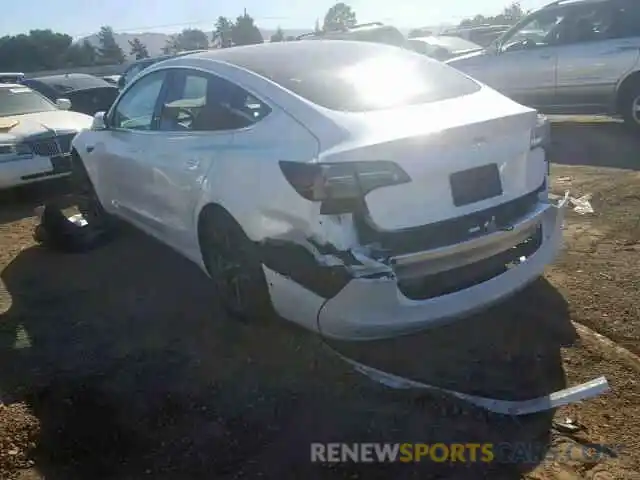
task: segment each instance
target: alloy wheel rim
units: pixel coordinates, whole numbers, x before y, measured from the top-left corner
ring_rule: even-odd
[[[632,103],[632,115],[635,122],[640,125],[640,95],[639,95],[637,96],[636,96]]]

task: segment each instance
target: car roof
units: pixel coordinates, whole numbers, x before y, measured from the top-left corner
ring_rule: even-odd
[[[277,42],[210,50],[205,52],[190,55],[191,58],[204,59],[228,63],[256,73],[272,71],[279,68],[295,69],[296,65],[311,67],[317,63],[327,64],[332,59],[353,55],[357,50],[363,53],[384,53],[386,48],[390,52],[396,51],[396,47],[375,43],[345,40],[335,40],[323,39],[314,41],[303,41]]]
[[[81,90],[106,87],[113,88],[113,86],[101,78],[89,74],[72,73],[72,74],[47,76],[28,79],[31,82],[38,82],[54,89],[59,93],[66,93]]]

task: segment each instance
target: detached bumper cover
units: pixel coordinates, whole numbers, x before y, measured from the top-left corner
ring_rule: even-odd
[[[355,277],[334,297],[324,303],[319,313],[318,324],[322,334],[332,338],[350,340],[373,340],[413,333],[428,328],[471,314],[505,298],[529,284],[541,275],[545,267],[554,260],[561,246],[564,211],[567,201],[566,197],[557,204],[543,202],[529,215],[508,231],[497,232],[475,241],[393,259],[398,276],[384,276],[377,278]],[[417,270],[423,274],[452,267],[457,263],[468,261],[491,254],[496,247],[500,248],[510,241],[512,246],[523,236],[530,233],[533,228],[541,228],[542,236],[539,248],[523,262],[488,280],[455,292],[423,300],[412,300],[403,295],[397,284],[406,275],[415,275]]]

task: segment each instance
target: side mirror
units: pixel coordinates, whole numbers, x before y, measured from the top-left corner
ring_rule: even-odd
[[[121,75],[118,79],[117,85],[119,89],[120,89],[124,88],[125,84],[125,76],[123,75]]]
[[[58,98],[55,103],[57,107],[61,110],[70,110],[72,105],[70,100],[65,98]]]
[[[104,111],[100,111],[100,112],[95,113],[92,124],[91,129],[92,130],[103,130],[107,129],[107,125],[106,121],[105,116],[106,115]]]

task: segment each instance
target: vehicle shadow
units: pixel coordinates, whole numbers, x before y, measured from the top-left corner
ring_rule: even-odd
[[[552,122],[552,128],[551,139],[552,145],[550,158],[552,163],[567,165],[581,165],[618,168],[640,171],[640,136],[627,130],[622,123],[613,120],[605,121],[591,121],[587,122],[568,119],[560,122]]]
[[[73,205],[73,200],[69,194],[70,190],[68,177],[45,182],[32,184],[4,190],[0,190],[0,225],[9,223],[33,216],[36,207],[54,199],[60,202],[62,208],[66,208]]]
[[[0,315],[0,393],[4,402],[27,401],[42,429],[34,457],[43,477],[54,480],[117,478],[236,478],[241,471],[246,478],[433,478],[445,475],[515,479],[538,462],[533,458],[530,462],[370,464],[317,465],[310,462],[311,442],[538,442],[542,446],[548,441],[552,412],[520,418],[493,415],[446,398],[391,391],[353,372],[322,345],[317,336],[280,322],[243,323],[227,319],[218,307],[206,276],[168,249],[138,233],[126,231],[111,244],[87,254],[65,255],[35,247],[22,251],[0,274],[11,301]],[[563,388],[564,384],[559,348],[574,340],[563,299],[543,280],[505,306],[499,306],[478,317],[414,337],[364,346],[340,345],[341,350],[388,370],[461,390],[516,397]]]

